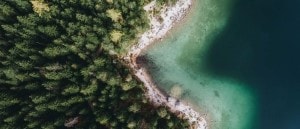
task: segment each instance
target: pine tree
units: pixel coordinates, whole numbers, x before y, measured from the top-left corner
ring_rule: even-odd
[[[7,3],[0,3],[0,21],[5,22],[13,21],[12,20],[11,16],[12,18],[16,13],[14,9],[6,4]]]

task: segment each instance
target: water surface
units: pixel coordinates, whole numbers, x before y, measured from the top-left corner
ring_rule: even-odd
[[[198,107],[199,112],[208,114],[207,119],[212,129],[296,129],[300,128],[300,64],[299,59],[300,51],[300,3],[296,0],[255,0],[251,1],[243,0],[198,0],[193,10],[184,23],[175,30],[163,41],[152,46],[145,53],[146,57],[153,61],[150,68],[150,72],[154,79],[165,91],[169,92],[173,85],[180,85],[184,91],[184,99],[192,100]]]
[[[243,83],[233,78],[228,78],[211,75],[206,72],[204,60],[212,39],[224,28],[228,20],[230,9],[234,1],[229,0],[225,1],[211,0],[196,1],[196,6],[186,21],[170,35],[162,43],[158,43],[147,51],[147,56],[153,59],[156,69],[152,69],[152,74],[159,85],[167,91],[170,91],[173,85],[180,85],[184,91],[185,95],[184,94],[185,99],[190,99],[201,108],[198,109],[201,113],[206,114],[213,128],[218,129],[245,129],[249,128],[255,115],[255,106],[256,100],[253,96],[253,91]]]

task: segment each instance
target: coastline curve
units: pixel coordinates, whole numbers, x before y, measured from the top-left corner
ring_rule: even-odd
[[[201,116],[200,113],[196,112],[192,107],[183,102],[182,102],[175,98],[167,95],[164,95],[152,81],[147,71],[147,69],[139,67],[136,61],[136,59],[144,49],[157,40],[162,40],[170,30],[184,18],[186,14],[191,8],[194,1],[192,0],[178,0],[174,5],[170,6],[163,6],[163,7],[159,16],[163,19],[161,23],[158,18],[150,14],[149,11],[155,7],[155,0],[150,3],[143,8],[148,12],[148,17],[150,20],[150,29],[141,35],[137,44],[132,47],[127,54],[123,59],[128,63],[130,68],[133,69],[135,75],[139,80],[143,82],[146,89],[146,97],[155,105],[164,105],[168,107],[170,111],[174,113],[179,114],[178,116],[182,116],[182,118],[187,119],[193,129],[207,129],[208,127],[206,120],[203,118],[206,116]]]

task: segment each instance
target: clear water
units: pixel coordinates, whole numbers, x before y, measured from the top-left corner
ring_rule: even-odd
[[[255,115],[256,109],[255,110],[256,101],[253,90],[248,87],[243,83],[233,78],[227,78],[211,75],[206,72],[205,65],[205,58],[212,39],[224,28],[228,20],[230,10],[235,1],[231,0],[199,0],[186,20],[171,34],[163,41],[154,45],[147,50],[146,55],[153,60],[156,68],[151,70],[151,73],[154,79],[162,88],[168,92],[174,84],[180,85],[184,91],[184,99],[190,100],[199,107],[198,111],[204,114],[207,114],[208,123],[210,124],[212,129],[251,129]]]
[[[183,99],[192,101],[198,108],[201,113],[207,113],[207,119],[212,129],[300,129],[300,62],[299,58],[300,52],[300,0],[295,0],[197,0],[195,7],[184,23],[171,33],[165,40],[150,47],[144,54],[154,62],[148,65],[153,78],[166,92],[170,92],[170,88],[175,84],[180,85],[185,92]]]

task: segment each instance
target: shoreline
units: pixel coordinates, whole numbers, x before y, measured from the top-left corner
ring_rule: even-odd
[[[162,40],[174,26],[180,22],[187,15],[186,13],[190,10],[192,5],[196,1],[190,0],[179,0],[173,5],[169,7],[163,6],[159,15],[164,21],[159,22],[159,18],[157,18],[158,15],[154,16],[149,12],[155,7],[155,0],[143,7],[148,13],[148,17],[150,20],[150,30],[147,31],[140,36],[138,43],[131,48],[128,53],[124,58],[125,61],[128,62],[129,67],[133,70],[134,75],[141,81],[143,82],[146,90],[146,96],[154,105],[158,106],[164,105],[168,107],[170,111],[176,114],[183,119],[187,119],[193,129],[207,129],[208,127],[206,120],[203,118],[206,116],[201,116],[199,112],[197,112],[184,102],[177,99],[168,95],[166,95],[153,83],[152,79],[145,68],[139,68],[137,62],[136,64],[136,59],[144,49],[158,40]]]

